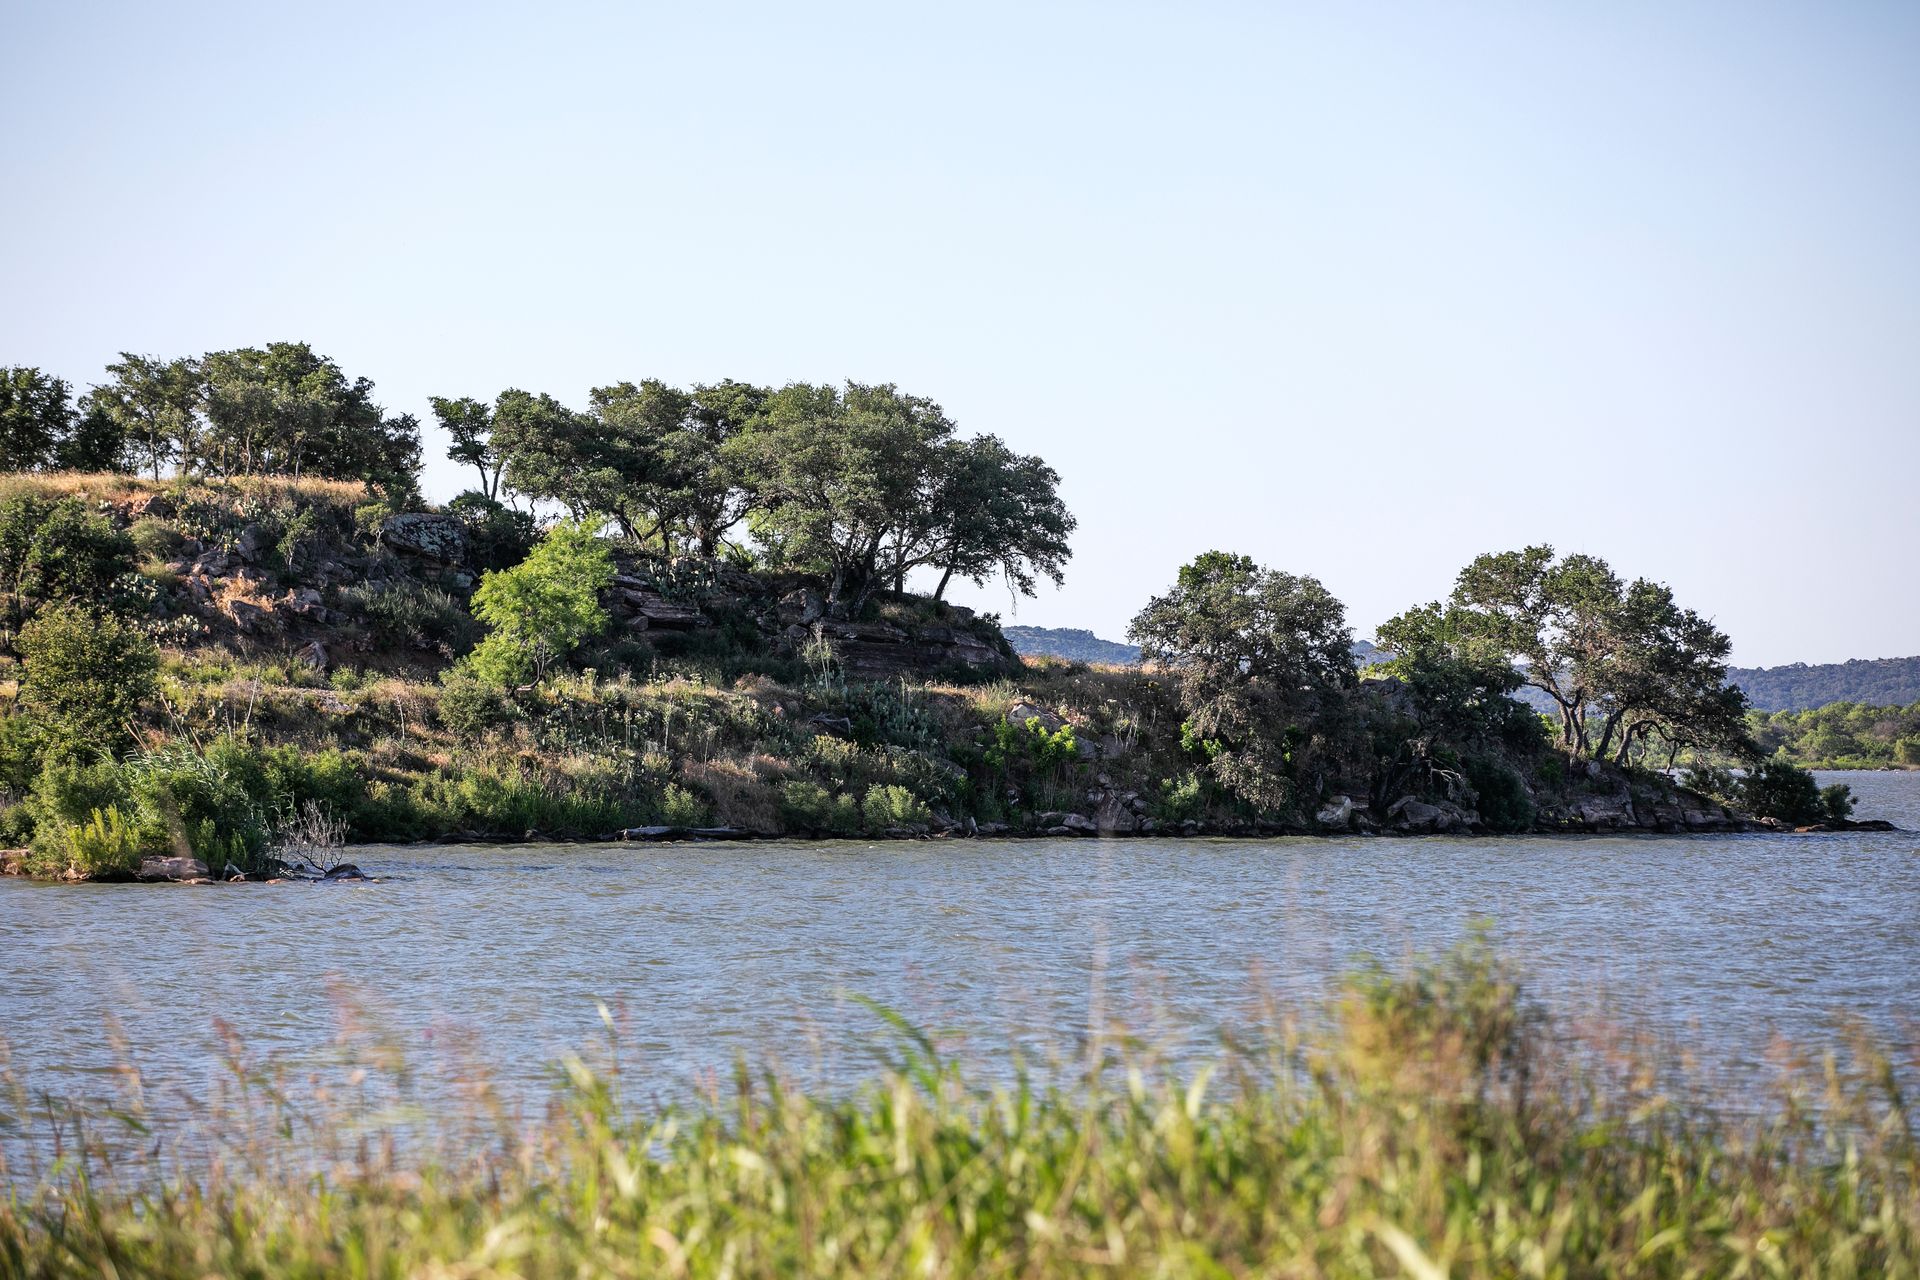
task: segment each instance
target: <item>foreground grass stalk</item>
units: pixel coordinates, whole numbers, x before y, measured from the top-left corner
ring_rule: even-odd
[[[1022,1074],[997,1087],[973,1087],[923,1039],[908,1038],[894,1069],[850,1097],[814,1097],[742,1075],[734,1101],[634,1118],[620,1103],[618,1075],[570,1061],[566,1091],[543,1124],[507,1126],[489,1095],[475,1116],[452,1122],[412,1160],[394,1133],[349,1137],[323,1099],[304,1104],[298,1123],[278,1087],[254,1087],[255,1114],[225,1146],[161,1159],[99,1142],[28,1183],[18,1166],[0,1214],[0,1276],[116,1276],[1279,1276],[1283,1277],[1920,1276],[1920,1155],[1893,1064],[1866,1044],[1789,1074],[1765,1116],[1730,1119],[1671,1101],[1645,1055],[1600,1056],[1569,1048],[1482,947],[1468,947],[1434,967],[1352,981],[1327,1020],[1184,1078],[1140,1062],[1097,1069],[1073,1085],[1042,1087]]]

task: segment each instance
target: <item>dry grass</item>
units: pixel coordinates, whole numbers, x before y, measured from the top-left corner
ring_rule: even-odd
[[[173,494],[180,488],[175,479],[158,480],[119,473],[55,472],[25,472],[0,475],[0,500],[24,492],[52,498],[73,497],[122,504],[141,496],[158,493]],[[350,509],[371,499],[366,487],[362,482],[301,477],[257,476],[192,481],[195,493],[252,497],[267,500],[290,499]]]

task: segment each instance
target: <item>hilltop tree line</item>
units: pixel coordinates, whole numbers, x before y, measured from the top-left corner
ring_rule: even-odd
[[[965,437],[938,403],[890,385],[796,383],[776,388],[729,380],[681,389],[655,379],[593,387],[579,410],[548,394],[509,388],[492,399],[432,397],[432,412],[452,441],[448,456],[474,472],[475,485],[451,505],[471,526],[499,535],[519,555],[531,542],[534,511],[558,512],[665,554],[739,552],[749,536],[765,565],[819,573],[835,612],[856,612],[876,590],[903,591],[913,570],[934,572],[938,599],[956,577],[983,585],[997,576],[1029,596],[1040,578],[1061,582],[1075,520],[1060,498],[1055,469],[988,434]],[[99,385],[76,397],[66,381],[29,367],[0,368],[0,470],[66,469],[214,478],[281,474],[364,481],[397,506],[417,504],[422,435],[416,417],[384,411],[368,379],[352,378],[306,343],[277,343],[173,360],[123,353]]]

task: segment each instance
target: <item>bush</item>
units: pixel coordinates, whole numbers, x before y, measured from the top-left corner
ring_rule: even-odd
[[[1812,774],[1784,760],[1768,760],[1750,771],[1738,783],[1737,800],[1741,807],[1758,817],[1770,818],[1796,825],[1817,824],[1828,817],[1828,809],[1823,802],[1819,786]]]
[[[1482,820],[1490,830],[1507,833],[1524,832],[1532,826],[1535,805],[1520,776],[1501,760],[1487,757],[1472,757],[1466,763],[1466,776],[1477,797],[1477,808]]]
[[[883,785],[870,787],[862,801],[861,810],[863,819],[868,829],[876,832],[895,827],[925,825],[932,819],[928,807],[907,788],[896,785]]]
[[[473,622],[459,602],[447,591],[408,580],[400,580],[378,586],[362,585],[347,588],[342,594],[343,604],[351,611],[359,613],[383,642],[393,645],[424,643],[450,656],[465,650],[470,645],[474,630]]]
[[[33,868],[37,874],[74,879],[92,879],[131,874],[139,869],[142,853],[141,842],[136,828],[124,818],[116,804],[103,809],[95,809],[87,822],[65,826],[52,845],[57,854],[53,859],[37,856]]]
[[[531,514],[514,510],[476,491],[467,491],[456,497],[448,506],[448,511],[462,522],[466,535],[468,564],[483,571],[503,570],[521,563],[539,540],[537,527]]]
[[[142,631],[112,615],[81,606],[61,605],[45,609],[22,629],[16,642],[25,668],[20,697],[21,706],[44,718],[52,749],[69,751],[118,747],[128,740],[130,725],[157,688],[158,649]]]
[[[100,514],[89,510],[78,499],[68,498],[52,502],[31,493],[18,493],[0,502],[0,589],[10,593],[19,601],[96,603],[106,598],[112,581],[134,568],[135,543]]]
[[[832,793],[813,781],[794,780],[780,784],[779,804],[783,822],[791,830],[813,834],[851,835],[861,828],[861,811],[851,795]]]
[[[483,681],[467,668],[455,667],[443,673],[436,706],[440,720],[450,730],[464,739],[477,739],[511,722],[518,714],[517,708],[498,688]]]
[[[175,526],[165,521],[151,517],[144,517],[135,521],[127,532],[137,554],[144,560],[166,561],[174,558],[182,549],[186,537]]]

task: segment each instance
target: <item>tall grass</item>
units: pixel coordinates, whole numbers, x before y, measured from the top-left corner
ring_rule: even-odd
[[[23,1276],[1278,1276],[1282,1277],[1915,1276],[1920,1268],[1915,1131],[1887,1060],[1864,1048],[1788,1075],[1764,1117],[1722,1118],[1668,1101],[1653,1063],[1572,1052],[1483,947],[1468,946],[1436,966],[1354,980],[1326,1017],[1229,1055],[1214,1069],[1183,1075],[1122,1050],[1071,1083],[976,1085],[905,1023],[895,1064],[851,1096],[813,1096],[741,1074],[733,1094],[689,1109],[633,1114],[620,1073],[570,1061],[564,1094],[542,1124],[516,1126],[483,1088],[449,1142],[383,1135],[357,1095],[327,1100],[253,1079],[244,1141],[170,1145],[140,1131],[131,1156],[69,1128],[64,1162],[0,1207],[0,1274]]]

